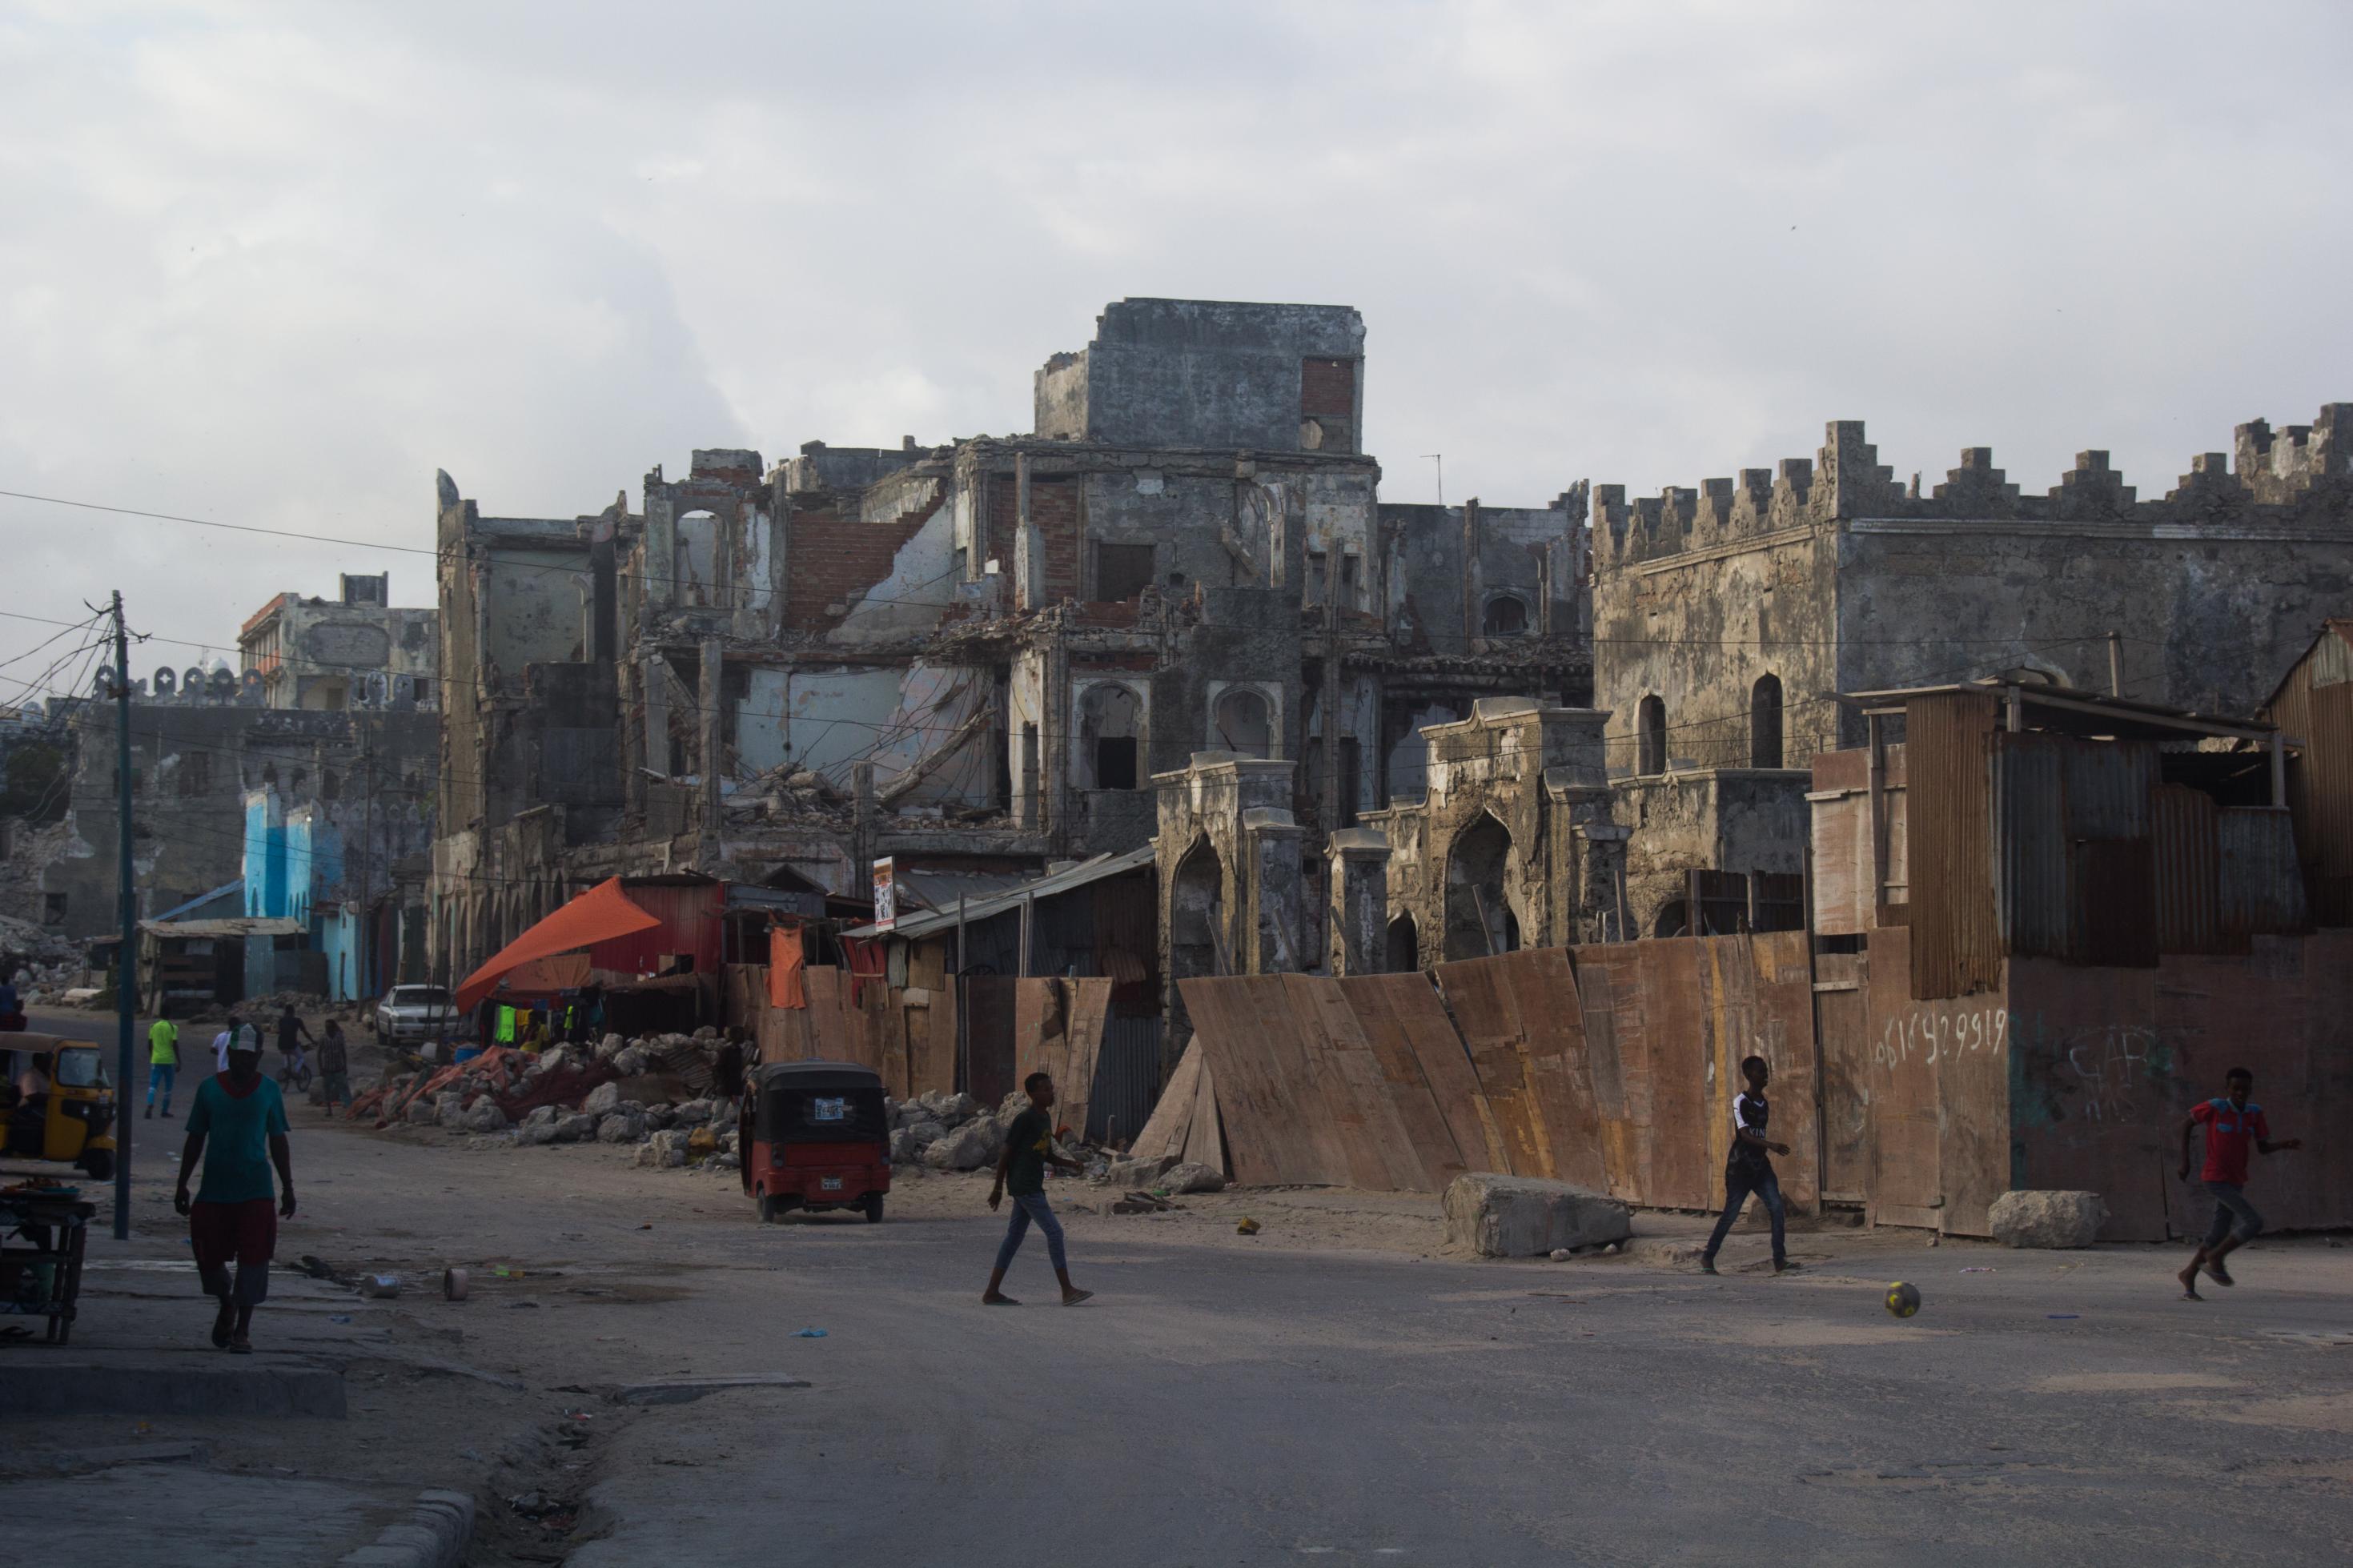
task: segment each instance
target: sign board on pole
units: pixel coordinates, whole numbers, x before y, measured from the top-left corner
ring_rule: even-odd
[[[874,916],[873,924],[878,931],[891,931],[895,925],[895,886],[893,857],[872,860],[872,884]]]

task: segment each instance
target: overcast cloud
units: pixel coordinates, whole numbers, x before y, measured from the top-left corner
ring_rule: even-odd
[[[437,466],[495,515],[592,512],[697,446],[890,445],[1028,428],[1032,369],[1088,338],[1105,301],[1141,294],[1351,303],[1367,320],[1367,437],[1392,500],[1432,499],[1431,452],[1444,452],[1447,497],[1539,504],[1579,477],[1649,491],[1815,451],[1826,419],[1864,417],[1884,463],[1937,479],[1965,445],[1989,444],[2015,482],[2046,489],[2080,448],[2101,447],[2151,497],[2252,416],[2295,424],[2353,392],[2346,175],[2353,14],[2341,5],[0,5],[0,488],[428,549]],[[429,559],[275,541],[0,500],[11,610],[65,618],[120,585],[137,629],[220,645],[274,591],[331,592],[337,570],[390,570],[396,603],[431,603]],[[54,629],[0,620],[0,657]],[[135,664],[187,663],[194,650],[156,646]]]

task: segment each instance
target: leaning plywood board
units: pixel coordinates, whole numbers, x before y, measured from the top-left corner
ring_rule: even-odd
[[[1721,1196],[1721,1163],[1710,1160],[1705,1122],[1710,1113],[1697,943],[1693,940],[1669,939],[1638,942],[1651,1062],[1651,1110],[1650,1169],[1651,1188],[1641,1200],[1655,1206],[1701,1208],[1715,1206]]]
[[[1065,1055],[1056,1076],[1062,1110],[1058,1112],[1058,1121],[1065,1121],[1082,1136],[1088,1121],[1101,1046],[1114,982],[1105,977],[1086,977],[1065,982],[1071,991],[1070,1020],[1065,1038]]]
[[[1511,1173],[1508,1155],[1468,1054],[1435,989],[1419,973],[1367,977],[1367,983],[1380,984],[1462,1159],[1471,1170]]]
[[[1187,1044],[1170,1079],[1162,1091],[1149,1118],[1129,1148],[1132,1157],[1160,1158],[1183,1154],[1191,1124],[1201,1068],[1202,1054],[1198,1039]]]
[[[1397,1012],[1390,987],[1398,981],[1407,982],[1427,998],[1431,993],[1420,975],[1403,976],[1362,976],[1338,981],[1341,994],[1357,1020],[1410,1152],[1416,1180],[1399,1184],[1409,1190],[1438,1192],[1471,1167],[1459,1149]]]
[[[1324,1179],[1319,1164],[1296,1134],[1302,1114],[1288,1079],[1298,1072],[1301,1056],[1290,1036],[1291,1025],[1280,975],[1187,979],[1179,986],[1208,1068],[1213,1070],[1233,1176],[1244,1185],[1314,1184]]]
[[[1219,1105],[1214,1074],[1205,1056],[1201,1059],[1195,1090],[1194,1108],[1187,1131],[1182,1154],[1185,1162],[1203,1164],[1231,1178],[1232,1173]]]
[[[1332,978],[1295,975],[1288,977],[1288,988],[1330,1130],[1349,1184],[1368,1191],[1397,1191],[1398,1173],[1389,1163],[1405,1141],[1371,1060],[1371,1051]]]
[[[1608,1192],[1612,1195],[1636,1202],[1646,1189],[1649,1113],[1648,1047],[1636,943],[1616,943],[1572,949]]]

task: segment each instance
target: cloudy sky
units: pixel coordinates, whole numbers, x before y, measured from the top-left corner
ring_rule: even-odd
[[[1437,451],[1449,499],[1538,504],[1580,476],[1648,491],[1814,451],[1826,419],[1861,416],[1898,473],[1937,476],[1978,443],[2031,490],[2049,487],[2077,449],[2101,446],[2150,495],[2249,417],[2306,423],[2325,399],[2353,399],[2353,207],[2345,199],[2353,13],[2340,5],[2168,5],[1499,4],[663,4],[139,5],[103,0],[0,1],[0,489],[428,551],[437,466],[494,514],[592,512],[697,446],[885,445],[1028,428],[1032,368],[1086,340],[1105,300],[1149,294],[1353,303],[1368,321],[1367,437],[1393,500],[1431,500]],[[274,591],[331,592],[337,570],[391,570],[396,602],[430,603],[427,556],[261,538],[0,498],[11,611],[65,619],[119,585],[137,630],[220,645]],[[0,666],[0,702],[42,673],[54,648]],[[0,658],[19,655],[57,628],[0,618]],[[194,649],[156,643],[136,664],[186,663]]]

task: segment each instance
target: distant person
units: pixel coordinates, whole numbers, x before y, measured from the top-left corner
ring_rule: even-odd
[[[318,1069],[324,1097],[325,1115],[332,1117],[339,1101],[349,1110],[353,1100],[350,1083],[347,1043],[339,1021],[331,1018],[325,1025],[325,1032],[320,1043]]]
[[[159,1017],[152,1024],[148,1033],[150,1047],[150,1073],[144,1116],[153,1119],[160,1089],[163,1116],[169,1120],[173,1115],[171,1105],[179,1061],[177,1047],[179,1031],[176,1026],[166,1018]]]
[[[266,1298],[279,1217],[292,1217],[296,1204],[284,1101],[277,1085],[260,1074],[259,1045],[239,1040],[230,1052],[230,1068],[199,1085],[189,1119],[174,1204],[178,1212],[189,1216],[192,1245],[205,1290],[220,1303],[211,1335],[216,1347],[249,1354],[251,1313]],[[192,1201],[188,1182],[202,1161],[202,1184]],[[274,1194],[270,1175],[274,1164],[279,1184]]]
[[[293,1004],[286,1005],[277,1023],[277,1048],[283,1058],[300,1058],[303,1041],[310,1038],[315,1044],[315,1038],[299,1016]]]
[[[1055,1152],[1050,1111],[1057,1097],[1050,1075],[1035,1071],[1023,1081],[1031,1104],[1011,1123],[987,1205],[993,1212],[1008,1194],[1016,1205],[982,1300],[988,1305],[1019,1305],[1000,1289],[1007,1273],[1033,1219],[1044,1235],[1064,1306],[1075,1305],[1091,1298],[1092,1292],[1074,1288],[1068,1273],[1064,1233],[1044,1194],[1044,1170],[1050,1164],[1076,1173],[1083,1167]]]
[[[2202,1300],[2195,1287],[2201,1266],[2215,1282],[2227,1288],[2236,1282],[2221,1263],[2226,1256],[2262,1232],[2263,1218],[2244,1196],[2250,1143],[2265,1155],[2301,1149],[2300,1138],[2273,1142],[2263,1107],[2248,1103],[2253,1079],[2249,1069],[2234,1066],[2225,1075],[2226,1095],[2196,1105],[2183,1123],[2179,1177],[2189,1178],[2191,1138],[2200,1125],[2205,1127],[2205,1157],[2200,1178],[2217,1205],[2203,1243],[2179,1276],[2185,1300]]]
[[[1768,1155],[1788,1155],[1788,1146],[1768,1140],[1769,1105],[1766,1092],[1770,1068],[1762,1057],[1751,1055],[1740,1064],[1746,1087],[1735,1099],[1733,1110],[1734,1136],[1725,1169],[1726,1201],[1699,1261],[1702,1273],[1715,1275],[1715,1260],[1725,1238],[1752,1194],[1761,1198],[1770,1221],[1773,1269],[1778,1274],[1793,1267],[1787,1259],[1785,1236],[1786,1206]]]
[[[730,1026],[727,1037],[716,1055],[713,1071],[713,1097],[731,1102],[741,1099],[744,1086],[746,1053],[740,1026]]]
[[[237,1033],[237,1022],[235,1015],[231,1015],[221,1031],[213,1038],[212,1048],[216,1060],[216,1072],[225,1072],[227,1068],[227,1062],[231,1045]]]

